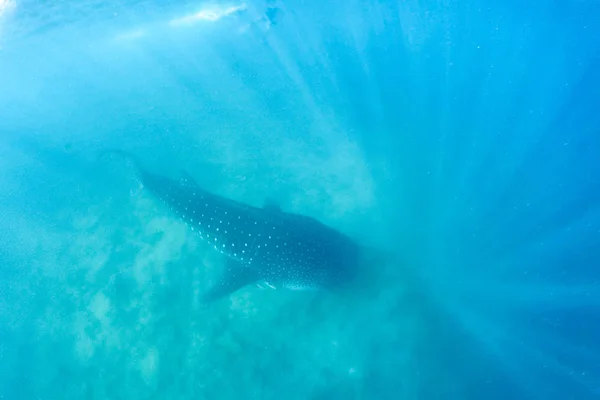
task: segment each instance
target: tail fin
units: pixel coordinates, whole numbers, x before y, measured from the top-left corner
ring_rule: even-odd
[[[136,156],[126,151],[115,149],[102,150],[98,155],[98,160],[108,160],[112,162],[116,158],[125,162],[126,169],[131,169],[132,174],[125,174],[133,181],[130,186],[130,193],[133,195],[137,194],[143,187],[143,173],[142,164]]]
[[[134,166],[136,169],[140,169],[141,164],[138,158],[134,155],[126,151],[115,149],[108,149],[100,152],[98,156],[99,160],[105,159],[109,157],[115,156],[119,156],[127,162]]]

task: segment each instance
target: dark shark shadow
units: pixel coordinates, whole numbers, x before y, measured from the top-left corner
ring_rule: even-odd
[[[309,216],[284,212],[270,200],[262,207],[256,207],[217,195],[202,188],[189,174],[182,172],[179,180],[148,171],[135,156],[119,150],[102,152],[101,157],[120,156],[132,170],[137,187],[147,190],[157,199],[161,201],[201,239],[226,257],[223,275],[203,294],[203,301],[209,302],[222,298],[249,284],[260,283],[272,288],[283,288],[293,290],[332,290],[355,286],[358,280],[364,283],[373,277],[371,268],[386,259],[386,253],[362,247],[347,235]]]

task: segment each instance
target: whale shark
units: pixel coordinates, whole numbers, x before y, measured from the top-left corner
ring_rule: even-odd
[[[361,247],[349,236],[309,216],[282,211],[274,202],[266,200],[264,207],[257,207],[230,199],[210,192],[202,188],[188,173],[182,172],[180,179],[174,179],[149,171],[132,155],[122,151],[112,150],[106,153],[120,154],[135,166],[137,182],[159,200],[192,231],[226,258],[224,271],[216,283],[207,289],[203,295],[203,301],[210,302],[229,295],[249,284],[265,284],[269,287],[296,290],[310,290],[333,289],[353,280],[358,271],[361,257]]]

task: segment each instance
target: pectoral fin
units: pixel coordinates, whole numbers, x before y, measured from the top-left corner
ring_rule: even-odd
[[[228,259],[225,266],[225,270],[219,280],[203,294],[203,301],[208,302],[214,301],[222,297],[230,295],[244,286],[257,281],[259,277],[255,269],[252,268],[247,265],[240,263],[232,259]]]

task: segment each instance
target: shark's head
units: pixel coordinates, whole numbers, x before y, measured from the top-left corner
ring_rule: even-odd
[[[343,236],[339,241],[335,248],[338,253],[332,263],[328,266],[331,276],[331,280],[327,286],[334,288],[345,285],[358,277],[362,265],[363,249],[354,241],[345,235],[339,234]]]

